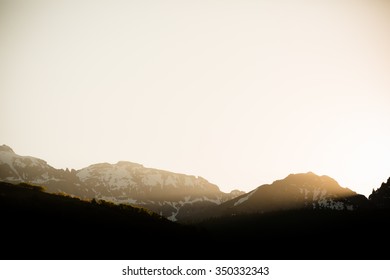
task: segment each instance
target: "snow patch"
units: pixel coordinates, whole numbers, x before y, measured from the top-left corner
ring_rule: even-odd
[[[90,177],[91,177],[90,171],[89,168],[85,168],[83,169],[78,172],[77,172],[76,176],[78,177],[80,181],[84,182]]]
[[[8,152],[1,151],[0,154],[0,162],[8,165],[15,174],[20,177],[19,173],[16,170],[13,165],[13,163],[15,159],[15,154]]]
[[[32,162],[28,165],[31,167],[32,166],[41,166],[42,168],[42,160],[29,156],[24,156],[20,158],[25,159],[30,159],[31,161]]]
[[[129,199],[124,200],[121,200],[121,203],[130,204],[137,204],[137,200],[128,198]]]
[[[201,202],[204,200],[201,198],[194,198],[196,199],[192,199],[192,200],[185,203],[186,204],[192,204],[197,202]]]
[[[324,198],[327,192],[326,190],[322,189],[316,189],[315,191],[314,189],[313,196],[313,200],[322,199]]]
[[[46,172],[41,175],[42,179],[48,180],[49,179],[49,175],[48,172]]]
[[[218,205],[221,204],[221,198],[211,199],[205,196],[203,196],[203,200],[205,201],[209,201],[214,203]]]
[[[21,182],[23,181],[19,178],[10,177],[6,177],[5,180],[5,181],[12,182]]]
[[[19,167],[24,168],[27,166],[23,160],[19,158],[15,158],[14,161],[14,165]]]
[[[173,221],[173,222],[177,221],[176,214],[177,216],[177,212],[175,213],[176,212],[172,212],[172,215],[166,218],[169,220]]]
[[[299,188],[300,193],[303,194],[304,194],[304,199],[307,200],[308,198],[308,194],[311,192],[305,188]]]
[[[333,209],[334,210],[343,210],[344,208],[344,203],[339,201],[334,201],[331,199],[322,199],[318,201],[318,203],[320,206],[320,207]]]
[[[187,186],[194,187],[195,183],[194,185],[194,178],[192,178],[189,176],[185,176],[184,181],[184,185]]]
[[[91,168],[86,168],[79,171],[76,175],[80,180],[80,181],[84,182],[90,178],[95,178],[100,181],[106,186],[110,187],[111,190],[115,190],[122,189],[134,184],[136,183],[132,180],[132,176],[129,171],[126,170],[124,166],[115,166],[111,168],[99,170],[97,174],[91,174]]]
[[[176,186],[176,181],[174,177],[172,176],[168,176],[165,181],[165,185],[169,185]]]
[[[177,210],[175,211],[177,212],[171,212],[172,214],[171,216],[167,217],[167,219],[175,222],[176,220],[177,222],[177,220],[176,216],[178,215],[180,208],[180,207],[178,207],[176,202],[171,202],[170,205]],[[180,206],[180,204],[178,205]]]
[[[256,191],[257,190],[255,190],[251,192],[245,196],[241,198],[233,204],[235,205],[233,206],[237,206],[248,200]]]
[[[142,178],[142,183],[148,186],[153,186],[160,185],[160,187],[163,183],[163,180],[161,174],[151,174]]]

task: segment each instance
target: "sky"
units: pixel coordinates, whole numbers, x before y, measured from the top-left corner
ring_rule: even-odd
[[[114,163],[123,160],[139,163],[147,167],[200,176],[217,185],[225,192],[235,189],[247,191],[285,177],[289,174],[309,172],[330,176],[342,185],[367,196],[390,176],[390,2],[385,0],[291,1],[242,0],[158,1],[100,1],[0,0],[0,144],[10,145],[17,154],[39,157],[55,168],[82,168],[98,162]]]

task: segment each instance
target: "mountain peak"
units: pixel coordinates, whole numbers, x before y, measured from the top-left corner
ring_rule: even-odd
[[[8,146],[4,144],[1,146],[0,147],[0,151],[5,152],[14,153],[14,152],[11,147]]]
[[[336,180],[326,175],[322,175],[322,176],[316,174],[310,171],[311,172],[303,173],[289,174],[286,178],[281,180],[276,180],[285,182],[288,181],[292,183],[302,184],[303,183],[307,184],[308,183],[316,185],[319,184],[324,184],[331,185],[335,187],[340,187]]]
[[[274,181],[272,184],[267,184],[260,186],[253,191],[235,198],[223,204],[219,207],[219,211],[228,215],[242,213],[259,213],[281,211],[297,209],[313,209],[352,210],[367,206],[367,198],[360,196],[351,190],[340,186],[337,181],[326,175],[319,176],[311,172],[303,173],[291,174],[283,179]]]
[[[118,161],[116,164],[116,166],[121,166],[136,167],[145,167],[141,164],[128,161]]]

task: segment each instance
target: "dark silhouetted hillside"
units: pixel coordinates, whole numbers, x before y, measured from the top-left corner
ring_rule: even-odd
[[[89,202],[74,198],[42,192],[42,188],[25,184],[16,185],[0,182],[0,192],[1,242],[8,245],[1,247],[0,254],[0,259],[143,259],[164,259],[175,258],[174,248],[185,248],[190,240],[201,242],[200,236],[195,228],[174,223],[158,215],[144,209],[101,201],[95,201]],[[191,251],[196,252],[198,247],[192,247]]]
[[[390,179],[389,177],[386,183],[383,182],[379,188],[375,190],[373,190],[372,194],[369,196],[369,200],[374,204],[376,208],[383,209],[390,209]]]
[[[367,208],[350,211],[346,209],[338,211],[330,209],[305,209],[246,214],[235,214],[209,219],[191,226],[186,226],[173,222],[140,208],[100,201],[89,202],[74,198],[42,192],[42,188],[25,184],[15,185],[0,182],[1,243],[6,244],[0,251],[0,259],[382,259],[386,259],[390,248],[390,244],[386,239],[390,211],[386,209]]]
[[[301,210],[282,211],[259,214],[244,214],[214,218],[202,222],[198,225],[212,233],[215,241],[214,248],[228,247],[227,254],[221,257],[224,259],[305,259],[389,259],[390,244],[387,240],[388,224],[390,217],[390,211],[369,209],[353,211],[335,211],[327,209],[317,210]]]
[[[115,164],[96,164],[80,170],[61,170],[51,167],[44,161],[33,157],[16,155],[9,146],[2,145],[0,149],[0,240],[4,245],[0,250],[0,259],[387,259],[390,246],[387,236],[390,213],[390,178],[371,194],[369,198],[341,186],[329,176],[319,176],[311,172],[288,175],[286,178],[263,185],[246,194],[237,191],[227,194],[220,192],[218,188],[203,178],[143,167],[137,163],[119,162]],[[31,182],[44,187],[24,183]],[[64,193],[69,195],[59,195],[54,193]]]

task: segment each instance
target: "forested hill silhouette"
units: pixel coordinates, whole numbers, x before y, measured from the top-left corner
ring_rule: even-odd
[[[2,230],[0,235],[1,241],[13,246],[4,246],[0,252],[0,259],[192,259],[386,259],[390,246],[382,237],[386,234],[390,215],[389,209],[375,207],[358,209],[354,211],[344,210],[336,211],[328,208],[322,209],[299,209],[261,213],[237,214],[208,219],[192,225],[183,225],[175,223],[144,209],[136,208],[126,205],[117,205],[102,201],[85,201],[67,196],[44,193],[42,187],[25,184],[15,185],[0,181],[0,211]]]
[[[142,258],[151,259],[162,259],[172,257],[172,244],[177,244],[177,248],[186,240],[194,240],[194,242],[201,242],[202,235],[197,233],[196,228],[182,225],[170,221],[150,211],[126,205],[116,205],[109,202],[93,200],[89,202],[67,196],[44,193],[42,187],[23,183],[18,185],[0,182],[0,192],[1,242],[8,245],[1,248],[0,253],[0,259],[138,259]],[[197,247],[191,249],[195,252]]]
[[[389,177],[386,183],[383,182],[380,187],[381,188],[376,189],[373,190],[371,195],[369,197],[370,201],[372,201],[375,206],[376,207],[380,209],[389,209],[390,207],[390,179]]]
[[[370,259],[388,259],[388,253],[390,249],[390,242],[387,242],[388,222],[390,218],[389,179],[387,183],[383,183],[379,189],[373,191],[369,200],[362,196],[351,196],[347,202],[356,200],[358,205],[363,205],[363,207],[357,207],[353,210],[347,207],[337,210],[330,208],[294,207],[262,212],[256,211],[262,207],[261,203],[258,205],[246,198],[244,202],[249,201],[250,205],[241,211],[234,209],[226,209],[227,204],[233,207],[236,202],[246,197],[239,197],[232,202],[228,202],[219,206],[223,209],[222,215],[216,215],[212,218],[203,221],[197,224],[217,237],[218,244],[228,244],[237,251],[243,252],[248,251],[253,253],[259,259]],[[281,198],[267,197],[273,201]]]

